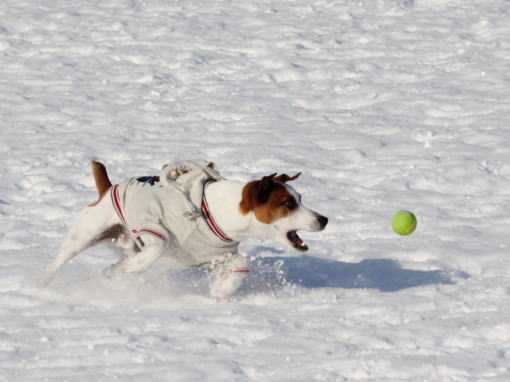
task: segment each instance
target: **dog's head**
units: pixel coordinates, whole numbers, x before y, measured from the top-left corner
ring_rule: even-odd
[[[291,177],[285,174],[279,176],[275,173],[258,180],[250,182],[244,187],[242,199],[240,205],[240,209],[243,214],[253,213],[259,223],[260,235],[265,238],[274,240],[288,245],[300,251],[308,250],[306,243],[298,236],[297,231],[302,230],[313,232],[323,230],[328,222],[327,218],[304,207],[301,201],[301,197],[287,182],[294,180],[299,177],[300,173]]]

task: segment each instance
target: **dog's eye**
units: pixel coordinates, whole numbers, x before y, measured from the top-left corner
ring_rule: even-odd
[[[281,204],[287,208],[287,209],[292,210],[296,209],[298,205],[294,198],[290,198],[288,199]]]

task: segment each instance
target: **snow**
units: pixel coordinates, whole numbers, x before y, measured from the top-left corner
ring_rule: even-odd
[[[0,9],[0,226],[0,381],[393,381],[508,381],[510,376],[510,329],[509,190],[510,3],[503,0],[411,0],[305,1],[273,0],[235,1],[97,0],[53,1],[3,0]],[[97,247],[81,255],[65,267],[50,286],[42,289],[33,283],[42,268],[52,260],[77,211],[97,198],[88,162],[97,158],[105,163],[113,180],[121,181],[132,175],[154,175],[166,161],[202,157],[214,161],[226,177],[247,181],[273,172],[304,173],[294,184],[305,204],[331,218],[325,232],[301,234],[311,248],[305,256],[271,242],[253,239],[242,244],[241,251],[253,261],[252,272],[234,299],[218,302],[208,297],[205,277],[201,272],[155,269],[141,276],[123,275],[109,281],[102,276],[102,269],[117,259],[107,248]],[[418,230],[411,236],[399,237],[390,230],[391,216],[399,209],[412,210],[418,217]]]

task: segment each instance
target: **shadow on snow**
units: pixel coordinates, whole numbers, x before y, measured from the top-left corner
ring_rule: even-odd
[[[386,259],[369,259],[356,263],[349,263],[323,259],[310,256],[303,256],[299,257],[274,257],[258,258],[252,262],[252,271],[248,279],[248,285],[258,285],[257,290],[263,285],[270,288],[279,285],[293,284],[308,288],[322,288],[326,287],[352,289],[363,289],[368,288],[388,292],[396,291],[409,288],[434,284],[454,284],[452,277],[449,273],[440,270],[424,271],[403,269],[397,261]],[[460,273],[461,277],[468,278],[468,274]]]

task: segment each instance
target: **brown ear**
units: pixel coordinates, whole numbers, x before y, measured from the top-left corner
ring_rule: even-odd
[[[256,205],[264,204],[268,201],[270,196],[274,189],[276,184],[274,180],[273,180],[277,173],[275,173],[268,176],[264,176],[262,179],[250,182],[243,188],[243,192],[242,199],[240,203],[240,208],[243,214],[247,214],[250,210],[254,209]]]
[[[266,203],[270,196],[274,188],[274,183],[273,179],[276,174],[277,173],[273,174],[268,177],[264,177],[258,182],[258,186],[256,189],[256,200],[258,204],[262,204]]]
[[[277,174],[276,172],[270,175],[266,176],[265,176],[261,179],[262,181],[267,180],[273,180]]]
[[[242,213],[246,214],[253,209],[254,209],[256,201],[256,191],[260,180],[250,182],[244,186],[242,193],[242,199],[239,206]]]
[[[300,172],[293,176],[289,176],[286,174],[282,174],[275,178],[274,179],[275,182],[285,183],[297,179],[301,174],[301,172]]]

